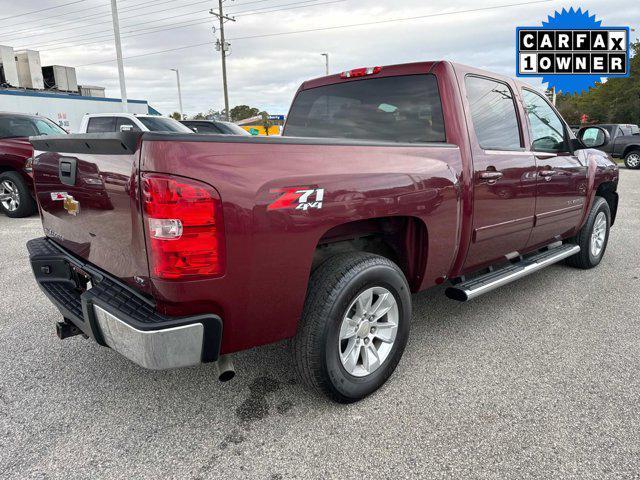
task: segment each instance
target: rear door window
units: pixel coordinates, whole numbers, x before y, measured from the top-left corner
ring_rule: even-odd
[[[30,118],[12,117],[0,117],[0,138],[27,137],[37,135],[39,134]]]
[[[93,117],[89,119],[87,127],[87,133],[95,133],[116,132],[116,117]]]
[[[220,134],[222,133],[214,124],[205,122],[200,122],[195,124],[191,124],[191,126],[195,127],[197,129],[197,133],[206,134]]]
[[[117,132],[121,131],[121,128],[125,126],[128,131],[140,131],[140,129],[131,119],[124,117],[120,117],[117,119],[116,130]]]
[[[362,139],[409,143],[436,142],[445,142],[445,130],[441,102],[438,90],[436,76],[429,74],[376,78],[343,82],[301,91],[294,100],[283,134],[287,136]]]
[[[516,109],[512,93],[507,84],[491,79],[472,76],[467,76],[465,82],[472,121],[479,144],[485,150],[519,150],[523,147],[521,139],[520,131]]]

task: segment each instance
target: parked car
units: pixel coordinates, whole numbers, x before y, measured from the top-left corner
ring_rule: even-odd
[[[35,135],[65,135],[65,131],[49,119],[43,117],[14,113],[0,113],[0,211],[12,218],[26,217],[36,212],[37,208],[33,195],[32,166],[33,148],[27,137]]]
[[[399,361],[409,337],[412,293],[448,282],[447,296],[464,302],[562,260],[585,270],[601,263],[617,210],[618,167],[601,151],[584,147],[543,94],[509,78],[457,64],[441,61],[358,69],[305,82],[295,96],[282,137],[207,136],[133,132],[31,139],[38,153],[33,171],[46,236],[27,243],[36,281],[65,318],[57,325],[60,338],[82,333],[147,368],[164,369],[217,361],[222,380],[233,376],[231,353],[291,338],[296,368],[305,384],[339,402],[353,402],[375,391],[389,378]],[[68,209],[53,194],[73,198],[88,163],[97,163],[101,171],[129,177],[129,181],[111,188],[114,208],[106,211],[69,202]],[[47,172],[60,168],[59,181]],[[604,135],[599,126],[590,135]]]
[[[605,130],[609,137],[607,143],[599,149],[609,154],[614,158],[623,158],[627,168],[634,169],[640,169],[640,131],[638,125],[628,124],[601,124],[596,126],[598,126]],[[579,137],[584,139],[583,134],[586,128],[582,128],[579,133]],[[590,138],[585,143],[594,139]],[[589,132],[594,133],[590,129]]]
[[[222,134],[239,135],[250,136],[249,132],[248,132],[234,123],[215,120],[185,120],[179,122],[191,129],[196,133],[201,134]]]
[[[79,133],[101,133],[127,131],[160,132],[193,133],[193,131],[174,119],[155,115],[145,115],[126,113],[101,113],[97,114],[87,114],[83,117],[79,131]]]

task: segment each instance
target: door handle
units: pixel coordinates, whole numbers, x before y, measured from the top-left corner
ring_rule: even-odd
[[[553,176],[557,174],[557,171],[553,170],[541,170],[537,173],[542,177],[549,177]]]
[[[487,180],[491,180],[495,181],[503,177],[503,173],[501,172],[496,171],[492,170],[488,170],[484,171],[480,171],[479,176],[481,179]]]

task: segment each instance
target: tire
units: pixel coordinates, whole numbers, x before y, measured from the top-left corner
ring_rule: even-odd
[[[628,169],[640,169],[640,150],[632,150],[626,154],[624,159],[625,165]]]
[[[608,241],[611,222],[611,215],[609,206],[605,199],[601,197],[595,197],[591,210],[584,225],[577,235],[569,242],[579,245],[581,249],[579,253],[567,259],[567,264],[574,267],[584,269],[589,269],[598,265],[605,253]],[[595,236],[594,229],[598,229],[602,234],[598,243],[594,246]]]
[[[22,177],[18,172],[11,171],[0,174],[0,210],[9,217],[14,218],[21,218],[30,216],[36,212],[37,206],[29,190]]]
[[[407,280],[396,264],[384,257],[360,252],[340,254],[325,261],[312,273],[300,324],[292,345],[298,374],[305,385],[339,403],[350,403],[360,400],[380,388],[394,371],[403,353],[409,335],[411,312],[411,298]],[[366,312],[366,302],[371,292],[371,310]],[[386,312],[376,320],[375,308]],[[369,317],[362,318],[363,308]]]

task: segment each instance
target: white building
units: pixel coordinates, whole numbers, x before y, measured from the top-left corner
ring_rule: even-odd
[[[81,120],[86,113],[101,113],[122,112],[121,100],[116,98],[92,97],[68,94],[16,89],[0,89],[0,111],[39,115],[49,118],[71,133],[77,132],[80,126]],[[130,113],[147,114],[161,114],[149,106],[147,100],[128,100],[128,109]]]

